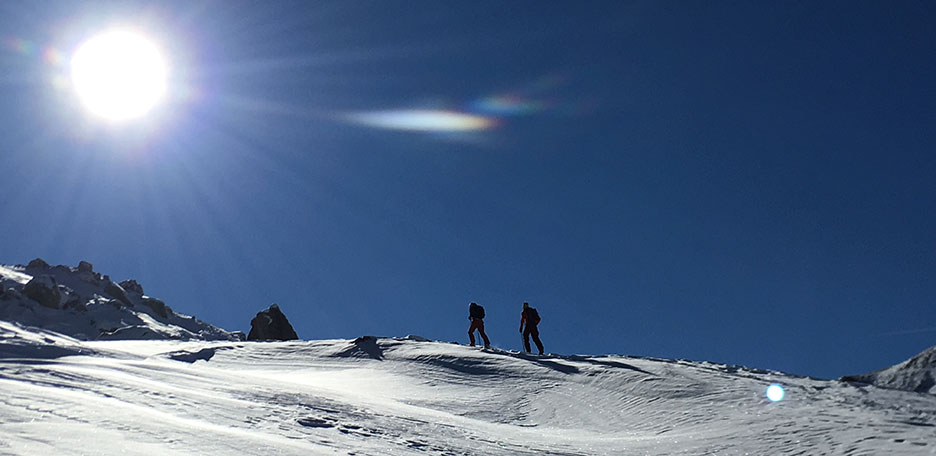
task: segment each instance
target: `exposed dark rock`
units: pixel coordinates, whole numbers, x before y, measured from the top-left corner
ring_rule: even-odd
[[[147,306],[151,308],[157,315],[164,318],[168,318],[168,316],[170,309],[166,306],[164,302],[158,299],[145,296],[142,299],[142,303]]]
[[[65,303],[62,308],[67,310],[86,311],[87,309],[87,303],[83,301],[77,296],[71,296],[67,298]]]
[[[50,265],[41,258],[36,258],[28,263],[27,269],[40,269],[44,270],[50,268]]]
[[[11,287],[5,287],[2,293],[0,293],[0,300],[8,301],[15,300],[19,300],[22,298],[22,294],[19,289]]]
[[[126,280],[119,283],[119,284],[125,291],[130,292],[134,292],[142,296],[144,293],[143,287],[135,280]]]
[[[286,317],[275,303],[269,308],[260,312],[251,320],[251,329],[246,340],[252,341],[261,340],[297,340],[298,336]]]
[[[209,361],[215,354],[217,350],[230,349],[227,347],[220,347],[216,348],[207,348],[200,350],[197,352],[179,351],[170,353],[167,354],[169,358],[178,361],[193,363],[198,360]]]
[[[128,306],[132,307],[132,303],[129,298],[125,290],[121,286],[116,283],[112,281],[107,281],[103,291],[109,296],[123,303]]]
[[[49,275],[39,275],[34,277],[24,287],[23,292],[27,297],[37,302],[43,306],[55,309],[59,309],[62,294],[54,277]]]
[[[93,273],[93,268],[92,264],[86,261],[80,261],[77,270],[80,272],[84,272]]]

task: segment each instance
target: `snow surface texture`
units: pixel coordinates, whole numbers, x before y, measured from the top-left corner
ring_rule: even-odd
[[[889,368],[861,375],[843,377],[843,380],[866,383],[881,387],[926,393],[936,394],[936,346],[934,346],[907,361]]]
[[[419,338],[268,342],[170,341],[81,341],[0,321],[0,455],[193,455],[216,454],[259,455],[700,455],[704,454],[903,455],[936,454],[936,396],[791,376],[781,373],[708,363],[614,356],[535,356],[499,350],[484,350]],[[784,385],[786,399],[773,403],[764,397],[771,384]]]
[[[84,262],[77,268],[62,266],[50,267],[40,260],[35,260],[28,266],[0,266],[0,320],[17,322],[23,325],[50,330],[83,340],[108,339],[172,339],[239,340],[242,334],[228,332],[188,316],[175,313],[161,301],[144,295],[142,287],[134,281],[121,282],[126,288],[93,271],[89,263]],[[41,292],[43,304],[31,297],[30,287]]]

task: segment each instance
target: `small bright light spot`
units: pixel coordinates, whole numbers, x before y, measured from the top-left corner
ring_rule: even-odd
[[[785,393],[784,388],[780,385],[776,384],[771,384],[767,389],[766,395],[768,399],[773,402],[777,402],[783,400]]]
[[[71,59],[71,79],[79,97],[88,109],[95,114],[112,121],[126,120],[142,116],[158,103],[166,92],[167,64],[154,44],[138,34],[127,31],[119,30],[100,34],[84,42],[74,53]]]

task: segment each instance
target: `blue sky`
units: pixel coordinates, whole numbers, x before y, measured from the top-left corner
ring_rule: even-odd
[[[466,343],[468,302],[486,306],[488,333],[496,346],[518,350],[520,304],[527,300],[541,312],[541,336],[549,353],[627,354],[717,361],[829,378],[887,367],[936,343],[936,156],[936,30],[936,8],[925,2],[263,2],[25,2],[0,1],[0,95],[0,171],[0,263],[25,263],[36,256],[58,265],[87,260],[116,279],[134,278],[176,310],[231,330],[247,330],[254,313],[277,302],[304,339],[413,334]],[[160,45],[170,63],[169,99],[146,117],[118,125],[102,123],[83,111],[67,81],[69,55],[82,40],[114,24],[138,26]],[[484,127],[466,131],[421,131],[374,127],[358,117],[406,109],[482,118]]]

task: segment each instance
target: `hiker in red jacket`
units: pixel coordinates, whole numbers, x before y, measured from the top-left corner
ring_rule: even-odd
[[[484,347],[489,349],[490,342],[485,333],[483,319],[485,315],[483,307],[471,301],[469,308],[469,319],[471,323],[468,333],[470,342],[470,346],[474,346],[475,342],[474,331],[477,329],[484,342]]]
[[[520,331],[523,335],[524,348],[527,353],[531,351],[529,339],[531,335],[540,355],[543,355],[544,351],[543,345],[539,338],[539,335],[537,326],[540,321],[540,318],[535,308],[529,306],[529,302],[523,302],[523,309],[521,314]]]

